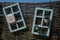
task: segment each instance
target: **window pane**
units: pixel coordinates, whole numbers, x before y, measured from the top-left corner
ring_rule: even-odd
[[[43,12],[43,10],[37,10],[37,14],[38,16],[42,16]]]
[[[34,32],[40,33],[41,32],[41,28],[37,26],[34,27]]]
[[[10,25],[12,29],[12,30],[17,29],[15,21],[14,23],[11,23]]]
[[[23,21],[17,23],[19,28],[24,27]]]
[[[16,13],[18,14],[14,14],[15,19],[16,21],[21,20],[21,16],[20,13]]]
[[[42,34],[47,34],[48,28],[42,28]]]
[[[19,10],[17,5],[12,7],[14,13],[15,12],[19,11]]]
[[[6,14],[8,14],[13,13],[11,12],[11,8],[7,8],[6,10],[5,8]]]
[[[37,16],[35,24],[37,25],[41,25],[42,18],[38,18]]]

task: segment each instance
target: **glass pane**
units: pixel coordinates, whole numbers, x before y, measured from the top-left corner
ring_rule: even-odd
[[[42,28],[42,34],[47,34],[48,28]]]
[[[50,21],[50,19],[46,18],[43,20],[43,26],[48,26]]]
[[[37,25],[41,25],[42,18],[36,18],[36,20],[35,24]]]
[[[16,21],[21,20],[21,16],[20,13],[16,13],[18,14],[14,14],[15,19]]]
[[[17,29],[15,21],[14,23],[11,23],[10,25],[12,29],[12,30]]]
[[[8,14],[13,13],[11,12],[11,8],[7,8],[6,10],[5,8],[6,14]]]
[[[17,23],[19,28],[24,27],[23,21]]]
[[[12,7],[14,13],[15,12],[19,11],[19,10],[17,5]]]
[[[34,32],[40,33],[41,29],[40,27],[36,26],[34,28]]]
[[[48,17],[50,16],[51,12],[52,11],[45,11],[45,16]]]
[[[43,12],[43,10],[37,10],[37,14],[38,16],[42,16]]]

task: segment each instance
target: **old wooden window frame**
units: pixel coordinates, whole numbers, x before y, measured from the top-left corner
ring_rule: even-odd
[[[45,36],[49,36],[51,23],[53,14],[53,9],[41,8],[36,7],[35,9],[35,13],[33,22],[32,29],[32,34],[41,35]],[[50,17],[49,20],[50,18],[49,25],[47,26],[43,26],[43,22],[45,13],[45,11],[50,11],[51,13],[50,12]],[[36,18],[42,18],[42,21],[40,25],[36,25],[35,22],[36,22]],[[35,26],[37,26],[41,28],[41,29],[40,33],[36,32],[34,32],[35,28]],[[38,16],[37,14],[37,10],[42,10],[43,11],[42,16]],[[44,28],[47,28],[47,33],[46,34],[42,33],[42,29]],[[38,29],[37,27],[36,29]]]
[[[4,12],[8,25],[10,32],[14,32],[19,30],[21,30],[26,28],[26,24],[22,14],[22,12],[19,3],[17,3],[9,6],[7,6],[3,8],[3,12]],[[15,19],[15,22],[16,22],[16,26],[17,28],[13,30],[12,30],[10,23],[9,24],[7,19],[7,13],[6,13],[6,9],[10,8],[11,9],[11,11],[14,16],[14,14],[18,14],[19,13],[21,17],[21,20],[16,21],[16,19]],[[18,22],[23,22],[23,24],[24,26],[20,28],[19,28],[18,24],[17,24]],[[18,11],[14,12],[12,7],[17,6],[18,7]],[[10,13],[11,14],[11,13]],[[9,15],[9,14],[8,14]],[[15,18],[15,17],[14,17]]]

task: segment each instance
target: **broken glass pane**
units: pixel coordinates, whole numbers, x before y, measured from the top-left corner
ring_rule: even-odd
[[[41,29],[40,27],[36,26],[34,28],[34,32],[40,33]]]

